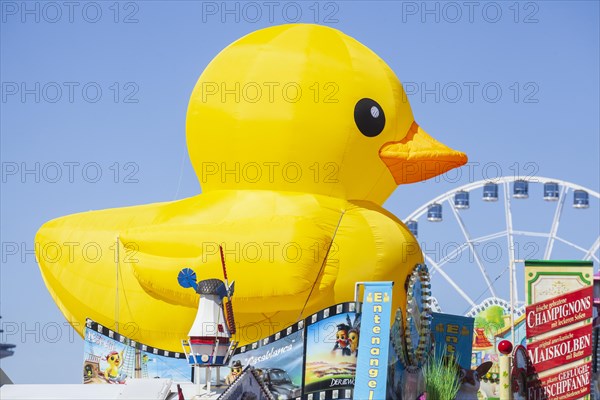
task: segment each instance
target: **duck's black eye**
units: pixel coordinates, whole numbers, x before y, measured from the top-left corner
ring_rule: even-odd
[[[360,99],[355,106],[354,115],[355,123],[362,134],[368,137],[374,137],[381,133],[385,126],[385,116],[382,107],[374,100],[368,98]]]

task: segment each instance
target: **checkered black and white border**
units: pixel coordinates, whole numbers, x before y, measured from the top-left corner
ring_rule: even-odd
[[[318,322],[324,319],[344,313],[357,312],[357,302],[347,302],[345,303],[341,303],[324,309],[306,318],[306,325],[309,326]]]
[[[171,358],[185,359],[185,354],[178,352],[173,352],[157,348],[140,343],[110,329],[88,318],[86,321],[86,327],[103,335],[109,338],[142,351],[153,354]]]
[[[353,389],[332,389],[334,390],[329,390],[317,392],[310,393],[304,395],[303,400],[322,400],[353,399]]]
[[[260,347],[277,341],[286,337],[303,329],[305,324],[304,320],[290,326],[267,337],[251,343],[245,345],[237,348],[234,353],[235,355],[244,353],[248,351],[254,350]]]

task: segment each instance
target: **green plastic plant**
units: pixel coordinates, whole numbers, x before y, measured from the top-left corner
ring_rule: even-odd
[[[433,353],[429,355],[427,362],[423,365],[423,370],[427,399],[438,400],[454,400],[460,388],[460,383],[457,371],[457,367],[453,361],[448,362],[447,358],[445,348],[440,357],[436,357]]]

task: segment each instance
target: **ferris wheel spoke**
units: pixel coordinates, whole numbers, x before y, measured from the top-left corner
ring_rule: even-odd
[[[483,265],[479,256],[475,249],[471,238],[460,216],[453,203],[449,200],[447,201],[464,236],[467,244],[471,251],[473,255],[475,261],[479,268],[481,273],[483,276],[485,281],[493,296],[496,297],[497,295],[489,276]]]
[[[538,232],[527,231],[517,230],[513,230],[513,234],[515,235],[519,235],[537,237],[543,237],[548,238],[550,235],[550,233]]]
[[[586,249],[571,242],[565,239],[558,236],[557,235],[556,240],[557,240],[572,247],[585,253],[587,253],[588,249]]]
[[[507,231],[505,230],[491,234],[475,238],[474,240],[473,238],[473,242],[477,243],[492,240],[502,236],[506,235]]]
[[[445,256],[437,263],[440,268],[452,260],[465,249],[468,247],[467,243],[463,243],[454,250],[450,252]]]
[[[562,213],[563,207],[566,197],[568,190],[566,186],[562,185],[560,194],[559,195],[560,200],[557,205],[548,238],[544,255],[544,259],[549,260],[552,252],[554,242]]]
[[[448,253],[437,262],[437,263],[440,268],[455,258],[459,254],[470,246],[466,243],[462,243],[462,244],[452,251]],[[506,235],[506,231],[501,231],[495,233],[475,238],[470,241],[473,243],[479,243],[495,239],[502,236]]]
[[[600,236],[599,236],[594,243],[586,253],[583,259],[585,260],[589,260],[594,256],[594,258],[596,258],[594,255],[595,253],[600,247]]]
[[[441,267],[432,259],[429,256],[425,255],[425,258],[428,264],[432,266],[451,286],[455,289],[457,293],[467,301],[471,306],[475,306],[475,302],[467,295],[453,279],[449,277],[447,273],[441,269]]]
[[[574,248],[582,252],[586,253],[587,256],[588,251],[593,249],[594,245],[589,250],[575,244],[569,241],[558,236],[557,235],[556,240],[557,240]],[[595,259],[598,263],[599,262],[598,258],[591,252],[591,257]]]

